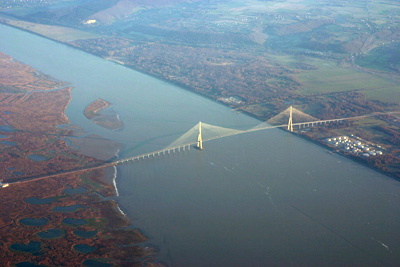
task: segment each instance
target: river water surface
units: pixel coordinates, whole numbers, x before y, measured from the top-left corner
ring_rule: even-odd
[[[192,150],[157,159],[152,159],[118,167],[117,183],[120,195],[116,199],[122,209],[131,219],[134,226],[142,230],[149,238],[149,242],[160,248],[159,260],[174,266],[286,266],[290,265],[319,266],[357,265],[362,266],[400,265],[400,183],[336,154],[331,155],[324,149],[286,132],[276,129],[237,135],[204,143],[204,151]],[[121,158],[161,149],[173,141],[200,121],[225,127],[244,129],[256,126],[260,122],[243,114],[237,114],[226,107],[162,81],[58,43],[15,29],[0,25],[0,51],[49,75],[73,85],[72,100],[66,112],[71,122],[81,127],[89,134],[94,133],[123,144],[120,154]],[[112,103],[126,127],[120,131],[111,131],[100,127],[87,120],[83,113],[86,105],[100,97]]]

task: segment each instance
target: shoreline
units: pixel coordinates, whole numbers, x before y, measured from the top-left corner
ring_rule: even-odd
[[[149,76],[158,80],[178,87],[183,90],[188,91],[197,95],[213,101],[233,110],[234,108],[212,97],[202,93],[196,91],[189,87],[174,81],[168,80],[162,77],[157,76],[153,74],[133,67],[129,65],[122,62],[121,63],[114,60],[108,59],[97,54],[83,49],[77,46],[68,43],[53,39],[41,34],[34,32],[12,25],[8,24],[3,21],[0,15],[0,24],[6,26],[32,34],[46,39],[69,47],[91,55],[104,60],[135,71],[145,75]],[[245,113],[245,114],[262,121],[262,119],[251,113],[249,113],[240,109],[240,112]]]
[[[88,258],[86,253],[76,254],[75,245],[86,245],[92,249],[89,256],[96,263],[99,258],[108,263],[119,266],[137,262],[143,265],[153,265],[153,259],[157,254],[155,249],[147,251],[142,249],[142,243],[148,240],[139,230],[132,227],[132,222],[121,209],[113,198],[118,193],[116,185],[117,167],[109,170],[104,169],[104,162],[92,157],[82,155],[69,149],[66,141],[61,139],[65,132],[59,133],[60,126],[70,123],[65,110],[70,105],[72,85],[67,85],[51,90],[37,90],[27,91],[24,96],[17,92],[17,99],[23,99],[23,105],[14,104],[14,112],[8,112],[6,107],[0,111],[5,114],[16,114],[7,118],[15,126],[13,132],[19,131],[24,134],[18,141],[19,151],[7,150],[2,155],[12,154],[16,160],[11,162],[7,157],[2,158],[8,168],[1,172],[16,185],[3,189],[1,196],[3,205],[1,219],[4,225],[1,229],[1,253],[4,265],[35,264],[39,263],[51,266],[68,265],[81,266]],[[47,82],[47,78],[32,79],[32,67],[26,64],[20,64],[15,68],[14,61],[0,73],[7,78],[11,72],[18,72],[21,80],[33,81],[33,88],[52,88]],[[46,153],[54,151],[56,160],[51,167],[44,162],[26,162],[26,155],[32,151],[31,142],[35,142]],[[9,175],[9,171],[21,167],[32,171],[32,177],[39,177],[27,183],[23,181],[30,177],[17,177]],[[12,247],[32,242],[40,246],[32,252],[24,249],[16,249]],[[56,237],[43,237],[35,233],[47,233],[47,229],[55,229],[61,233]],[[22,221],[25,217],[43,221],[43,224],[26,224]],[[83,238],[73,230],[95,233]],[[74,172],[73,170],[81,169],[88,165],[99,167]],[[26,118],[21,112],[38,115]],[[119,151],[112,150],[113,156],[118,157]],[[38,134],[34,131],[38,127],[44,130]],[[66,153],[66,161],[58,153]],[[1,54],[6,60],[11,57],[5,54]],[[25,86],[25,81],[20,89],[31,88]],[[50,178],[44,183],[39,179]],[[41,95],[33,94],[29,97],[32,92],[39,92]],[[59,239],[49,243],[48,239]],[[51,136],[53,140],[42,137]],[[47,104],[46,101],[51,101],[52,105]],[[34,175],[36,173],[46,173],[41,175]],[[8,97],[7,93],[0,95]],[[44,119],[50,114],[50,119]],[[6,79],[3,84],[8,84]],[[9,78],[12,84],[13,79]]]
[[[195,94],[199,96],[210,100],[214,102],[222,105],[228,108],[232,109],[234,108],[212,97],[197,91],[185,85],[183,85],[178,82],[168,80],[162,77],[157,76],[153,74],[135,68],[127,64],[122,64],[123,62],[120,63],[114,60],[108,59],[97,54],[86,50],[77,46],[68,43],[53,39],[38,33],[34,32],[12,25],[7,24],[4,20],[4,17],[0,17],[0,24],[6,26],[14,28],[46,39],[69,47],[102,59],[117,65],[131,69],[145,75],[149,76],[158,80],[175,86],[181,89]],[[345,157],[348,159],[360,164],[368,167],[373,170],[383,174],[395,180],[400,182],[400,179],[396,177],[392,174],[384,171],[362,161],[354,157],[350,157],[350,156],[340,152],[334,152]],[[329,150],[336,151],[328,146],[320,142],[316,139],[311,138],[294,132],[289,132],[295,135]],[[262,118],[256,115],[243,110],[239,106],[238,111],[261,122],[265,122]],[[284,129],[279,129],[284,131]]]
[[[313,139],[305,135],[295,132],[291,132],[291,134],[293,134],[309,142],[331,151],[331,152],[344,157],[354,162],[369,168],[380,173],[385,175],[392,179],[396,180],[396,181],[400,182],[400,178],[397,177],[390,173],[387,173],[380,169],[368,164],[359,158],[351,155],[346,154],[336,150],[335,148],[328,146],[324,143],[317,139]],[[283,129],[279,129],[287,132],[289,132]]]
[[[114,171],[113,178],[113,184],[115,191],[116,198],[117,197],[119,197],[119,193],[116,182],[117,174],[117,167],[115,166],[113,166]]]
[[[116,206],[119,212],[122,216],[126,217],[128,215],[124,212],[123,212],[119,206],[119,204],[116,205],[118,206]]]

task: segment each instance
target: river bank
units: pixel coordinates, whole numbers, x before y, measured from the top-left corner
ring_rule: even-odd
[[[65,113],[72,99],[71,93],[72,85],[56,87],[60,82],[43,75],[36,75],[37,71],[31,67],[16,61],[4,54],[0,53],[3,68],[0,69],[1,85],[7,88],[13,88],[16,92],[8,90],[0,93],[1,104],[0,109],[1,117],[8,127],[0,130],[7,130],[4,139],[12,140],[0,145],[2,165],[0,167],[2,181],[8,181],[10,185],[1,189],[0,220],[0,258],[3,266],[12,266],[22,264],[34,264],[80,266],[87,263],[123,266],[127,265],[134,266],[146,263],[150,266],[164,266],[153,261],[158,249],[140,246],[147,240],[138,229],[133,229],[131,222],[112,198],[118,194],[116,182],[117,175],[115,166],[110,173],[104,170],[104,161],[71,151],[63,138],[72,134],[73,130],[57,127],[61,124],[68,124],[69,120]],[[18,73],[18,78],[13,78],[13,73]],[[112,155],[118,155],[111,149]]]
[[[210,141],[203,151],[192,150],[167,157],[142,161],[138,164],[126,164],[118,166],[117,184],[119,195],[115,200],[136,228],[140,229],[149,238],[148,242],[157,245],[160,251],[157,260],[166,261],[176,266],[230,266],[251,264],[262,266],[268,265],[285,266],[299,264],[310,266],[320,266],[327,262],[337,265],[351,264],[356,261],[363,265],[378,265],[381,261],[387,265],[399,263],[400,240],[393,234],[399,227],[399,213],[394,212],[399,205],[398,182],[372,170],[336,154],[331,155],[320,147],[286,132],[272,129]],[[0,26],[0,49],[46,73],[74,84],[71,101],[66,112],[72,123],[89,134],[97,134],[123,144],[119,156],[123,158],[161,149],[175,140],[199,121],[234,129],[247,129],[258,125],[259,121],[184,90],[80,51],[9,27]],[[122,131],[111,131],[90,123],[83,114],[85,107],[99,97],[112,103],[126,124]],[[388,246],[393,253],[388,252],[377,240]],[[110,180],[114,176],[111,168]],[[293,247],[301,249],[293,252]]]
[[[161,75],[154,75],[154,74],[139,68],[132,66],[129,62],[125,62],[121,59],[115,60],[109,57],[102,56],[101,54],[97,53],[89,48],[82,47],[76,44],[72,43],[72,41],[62,41],[53,39],[41,34],[37,33],[8,24],[6,21],[2,21],[5,25],[26,31],[45,38],[51,40],[55,41],[80,50],[109,61],[129,68],[141,73],[180,87],[181,88],[206,98],[223,105],[227,106],[231,108],[237,108],[243,113],[247,115],[262,121],[269,119],[241,109],[236,106],[227,105],[227,104],[223,102],[218,100],[218,97],[213,96],[202,93],[186,85],[170,79],[168,79]],[[383,170],[380,168],[373,167],[371,168]],[[369,166],[371,164],[365,163]]]
[[[306,135],[301,133],[294,132],[291,134],[293,134],[301,138],[317,145],[321,147],[326,149],[332,153],[337,153],[337,154],[345,157],[357,163],[372,169],[395,180],[400,182],[400,178],[395,174],[391,172],[387,172],[368,163],[365,159],[365,158],[348,153],[344,153],[334,147],[326,145],[326,142],[323,141],[319,139],[313,139]]]

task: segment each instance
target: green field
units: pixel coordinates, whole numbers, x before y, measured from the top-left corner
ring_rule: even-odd
[[[316,67],[318,69],[314,70],[304,71],[296,75],[299,80],[304,83],[304,89],[298,92],[304,94],[326,93],[357,90],[362,91],[384,89],[395,87],[396,85],[391,82],[378,77],[373,76],[373,75],[349,68],[338,66],[335,62],[314,59],[307,61],[307,63]]]
[[[396,86],[386,88],[382,88],[378,90],[376,90],[366,91],[365,94],[367,98],[375,100],[379,100],[385,102],[394,103],[400,105],[400,85]]]
[[[337,92],[354,91],[363,91],[369,99],[377,100],[400,104],[400,84],[377,76],[369,73],[347,67],[339,66],[336,62],[327,60],[303,57],[287,56],[273,56],[273,59],[279,63],[295,70],[294,76],[303,84],[302,88],[296,92],[303,95],[333,93]],[[295,68],[297,63],[307,64],[310,68],[309,70],[299,69]]]
[[[368,68],[374,70],[394,72],[397,76],[400,69],[400,42],[393,42],[372,50],[366,55],[361,56],[356,59],[356,64],[364,68]]]
[[[81,40],[86,39],[99,38],[100,36],[96,34],[88,32],[65,27],[41,24],[22,21],[19,20],[3,19],[4,22],[10,25],[39,34],[58,41],[63,42],[74,40]]]

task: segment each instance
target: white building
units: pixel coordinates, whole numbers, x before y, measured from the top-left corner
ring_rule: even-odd
[[[9,186],[9,184],[7,183],[1,183],[0,181],[0,188],[4,188]]]

